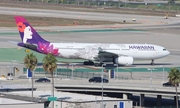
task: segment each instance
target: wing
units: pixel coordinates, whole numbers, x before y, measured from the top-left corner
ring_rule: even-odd
[[[120,56],[120,55],[106,51],[103,51],[102,48],[99,47],[98,50],[99,50],[98,55],[99,58],[105,57],[106,58],[112,58]]]

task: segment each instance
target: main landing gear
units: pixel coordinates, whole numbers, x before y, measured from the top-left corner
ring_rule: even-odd
[[[154,60],[152,59],[151,65],[154,65]]]
[[[87,65],[96,66],[97,67],[102,66],[103,63],[95,63],[91,61],[84,61],[83,65]]]
[[[84,61],[84,63],[82,64],[87,65],[94,65],[94,62],[90,61]]]

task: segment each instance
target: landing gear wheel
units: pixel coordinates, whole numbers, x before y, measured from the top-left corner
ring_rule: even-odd
[[[85,65],[89,65],[89,62],[88,61],[84,61],[83,65],[84,64]]]
[[[151,65],[153,66],[154,64],[154,60],[152,59]]]
[[[84,61],[84,63],[82,64],[87,65],[94,65],[94,62],[90,61]]]
[[[89,65],[94,65],[94,62],[90,61],[89,60]]]

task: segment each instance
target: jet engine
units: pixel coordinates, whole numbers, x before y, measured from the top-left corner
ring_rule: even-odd
[[[133,57],[127,56],[120,56],[116,58],[113,60],[114,65],[115,64],[126,65],[132,65],[133,63]]]

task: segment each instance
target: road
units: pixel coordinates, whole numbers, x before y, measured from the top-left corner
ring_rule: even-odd
[[[125,88],[129,88],[139,89],[141,88],[147,90],[159,90],[170,91],[174,92],[175,91],[174,87],[163,87],[162,85],[162,81],[155,81],[153,80],[151,84],[150,80],[144,80],[140,82],[141,81],[135,80],[110,80],[110,82],[108,83],[104,83],[103,86],[105,87],[112,88],[110,87]],[[79,79],[75,80],[69,79],[63,79],[55,78],[55,86],[85,86],[98,87],[103,85],[100,83],[89,83],[87,79]],[[31,87],[31,80],[27,79],[16,79],[18,80],[8,81],[1,81],[1,86],[5,85],[6,86],[15,85],[20,86]],[[51,90],[51,83],[45,83],[47,84],[41,83],[34,83],[34,87],[38,89],[36,90],[44,90],[46,91]],[[178,86],[178,90],[180,89]]]

